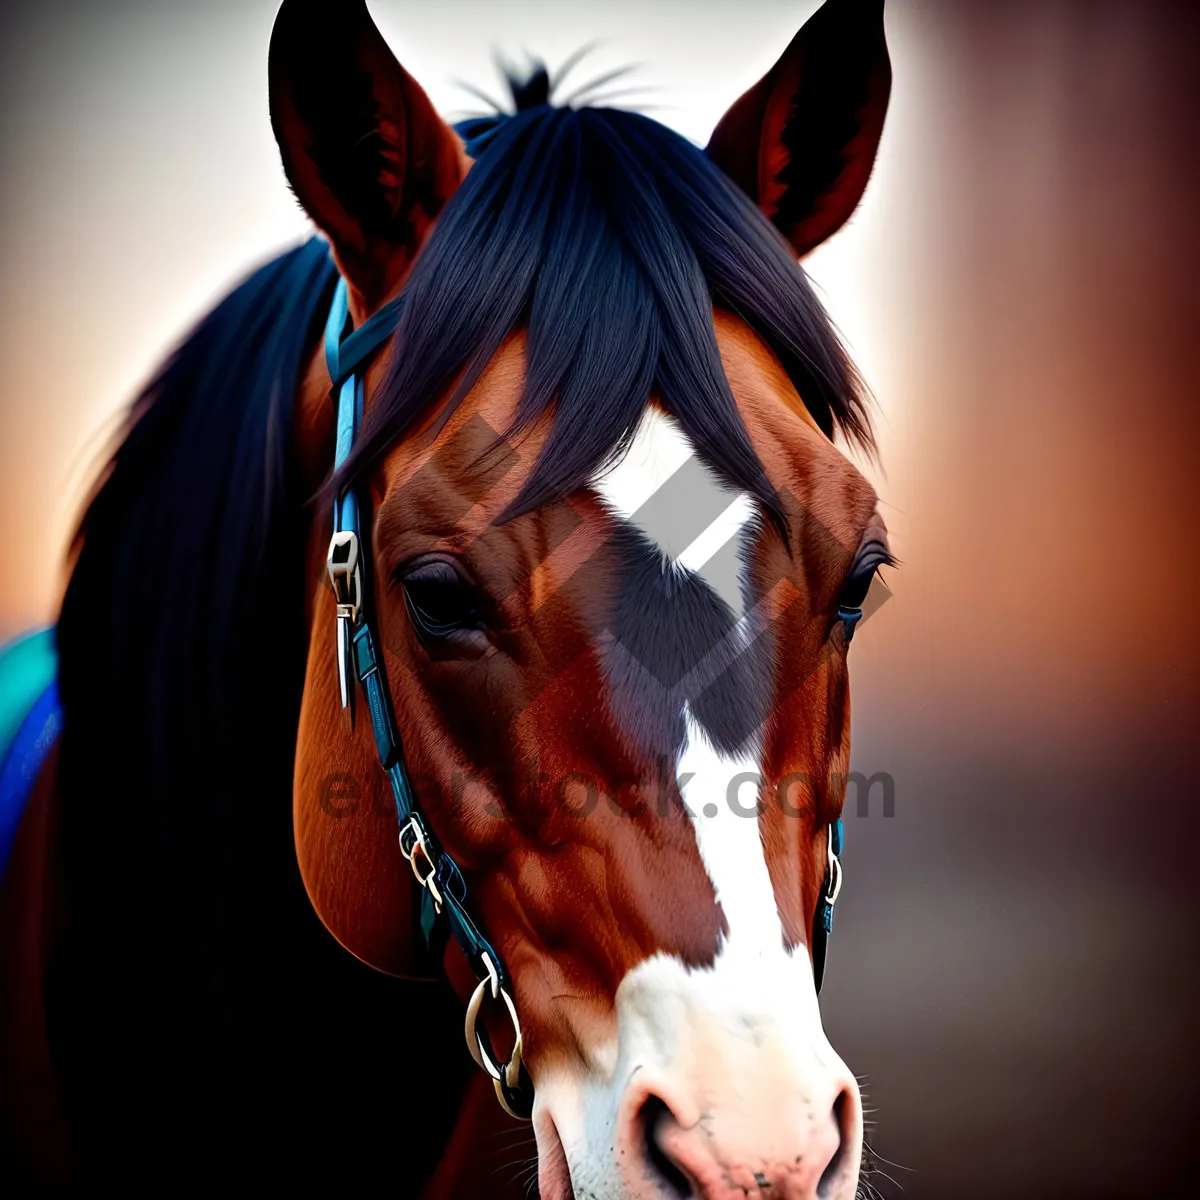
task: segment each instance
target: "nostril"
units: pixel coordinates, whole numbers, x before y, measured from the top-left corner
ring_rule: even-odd
[[[692,1200],[696,1193],[687,1175],[663,1148],[661,1139],[665,1128],[675,1122],[675,1118],[665,1103],[658,1096],[649,1096],[638,1115],[642,1125],[645,1150],[648,1163],[668,1190],[667,1194],[680,1200]]]
[[[817,1198],[821,1200],[833,1194],[841,1179],[846,1158],[846,1147],[852,1140],[850,1125],[852,1110],[850,1094],[847,1090],[843,1090],[834,1101],[831,1114],[838,1136],[837,1149],[820,1177],[817,1187]]]

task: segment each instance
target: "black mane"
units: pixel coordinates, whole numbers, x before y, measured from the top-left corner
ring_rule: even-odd
[[[478,161],[445,208],[413,272],[395,339],[392,373],[377,396],[338,487],[379,458],[465,367],[446,412],[462,400],[510,331],[528,329],[527,381],[514,434],[553,405],[554,428],[530,480],[503,520],[562,497],[581,486],[627,442],[652,391],[658,394],[703,456],[727,478],[782,516],[742,422],[721,365],[712,319],[713,304],[735,311],[775,349],[819,428],[870,447],[871,437],[860,379],[787,243],[755,206],[705,155],[677,134],[645,116],[613,109],[556,107],[541,102],[546,73],[538,68],[528,83],[513,88],[517,111],[465,122],[458,127]]]

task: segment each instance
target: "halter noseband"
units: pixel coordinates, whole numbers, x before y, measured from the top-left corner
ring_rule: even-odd
[[[467,886],[459,868],[438,843],[422,813],[406,769],[383,662],[379,655],[370,612],[369,557],[364,553],[358,492],[352,485],[335,500],[333,530],[327,557],[327,573],[336,598],[336,648],[341,707],[352,708],[351,669],[365,696],[380,763],[389,778],[398,815],[400,848],[421,888],[421,924],[428,941],[438,920],[443,918],[479,981],[466,1010],[465,1034],[470,1054],[492,1079],[499,1102],[513,1117],[528,1118],[532,1113],[533,1085],[522,1063],[522,1034],[503,961],[466,911]],[[361,326],[348,332],[347,283],[339,277],[325,331],[325,356],[337,401],[335,471],[346,462],[364,412],[365,366],[394,331],[402,314],[402,295],[378,310]],[[827,828],[827,865],[813,936],[812,953],[816,990],[820,992],[834,907],[841,885],[842,822],[838,820]],[[486,999],[501,1004],[514,1029],[514,1047],[506,1063],[498,1063],[478,1013]],[[861,610],[838,609],[849,639]]]

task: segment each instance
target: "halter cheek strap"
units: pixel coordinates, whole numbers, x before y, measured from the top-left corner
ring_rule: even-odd
[[[480,981],[467,1011],[466,1030],[468,1048],[493,1079],[499,1101],[512,1116],[530,1116],[534,1089],[521,1061],[522,1036],[503,962],[466,910],[467,889],[462,872],[437,841],[423,815],[407,773],[382,658],[378,651],[370,609],[370,580],[361,529],[361,513],[358,493],[352,485],[337,497],[326,569],[337,601],[336,645],[340,696],[343,709],[352,709],[351,671],[357,680],[366,702],[380,764],[390,780],[398,817],[400,848],[422,890],[422,926],[428,940],[442,918]],[[325,331],[325,357],[337,399],[335,471],[347,461],[364,411],[364,366],[396,329],[401,314],[401,297],[380,309],[359,328],[349,331],[346,281],[339,279]],[[506,1063],[497,1063],[478,1013],[485,999],[501,1006],[514,1028],[514,1049]]]
[[[844,838],[843,822],[840,818],[827,827],[827,865],[813,929],[812,956],[816,992],[821,992],[827,956],[829,938],[833,931],[834,907],[841,889],[843,874],[840,860]],[[836,617],[844,624],[845,644],[849,644],[863,615],[861,605],[839,604]]]

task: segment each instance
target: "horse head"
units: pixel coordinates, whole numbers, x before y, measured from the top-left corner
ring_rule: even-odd
[[[369,599],[408,779],[433,836],[461,873],[470,914],[504,964],[513,1008],[484,997],[473,1017],[505,1058],[515,1044],[531,1081],[542,1196],[854,1196],[862,1147],[862,1108],[856,1081],[822,1031],[813,958],[841,876],[834,852],[850,747],[847,647],[869,581],[889,556],[873,489],[833,438],[870,443],[860,382],[796,260],[846,221],[864,190],[882,128],[890,77],[879,1],[827,0],[768,74],[731,108],[703,152],[644,116],[602,108],[552,106],[544,78],[517,88],[517,110],[451,128],[392,55],[361,4],[319,5],[287,0],[271,46],[271,114],[291,187],[332,246],[356,326],[402,296],[396,336],[365,373],[365,416],[348,459],[325,489],[311,544],[311,638],[295,765],[294,833],[305,886],[322,921],[351,952],[385,972],[420,977],[446,972],[465,1004],[479,986],[457,944],[428,931],[362,701],[343,711],[333,644],[337,600],[322,578],[332,499],[352,486],[361,498]],[[296,416],[299,453],[317,483],[331,461],[330,379],[316,357]]]

